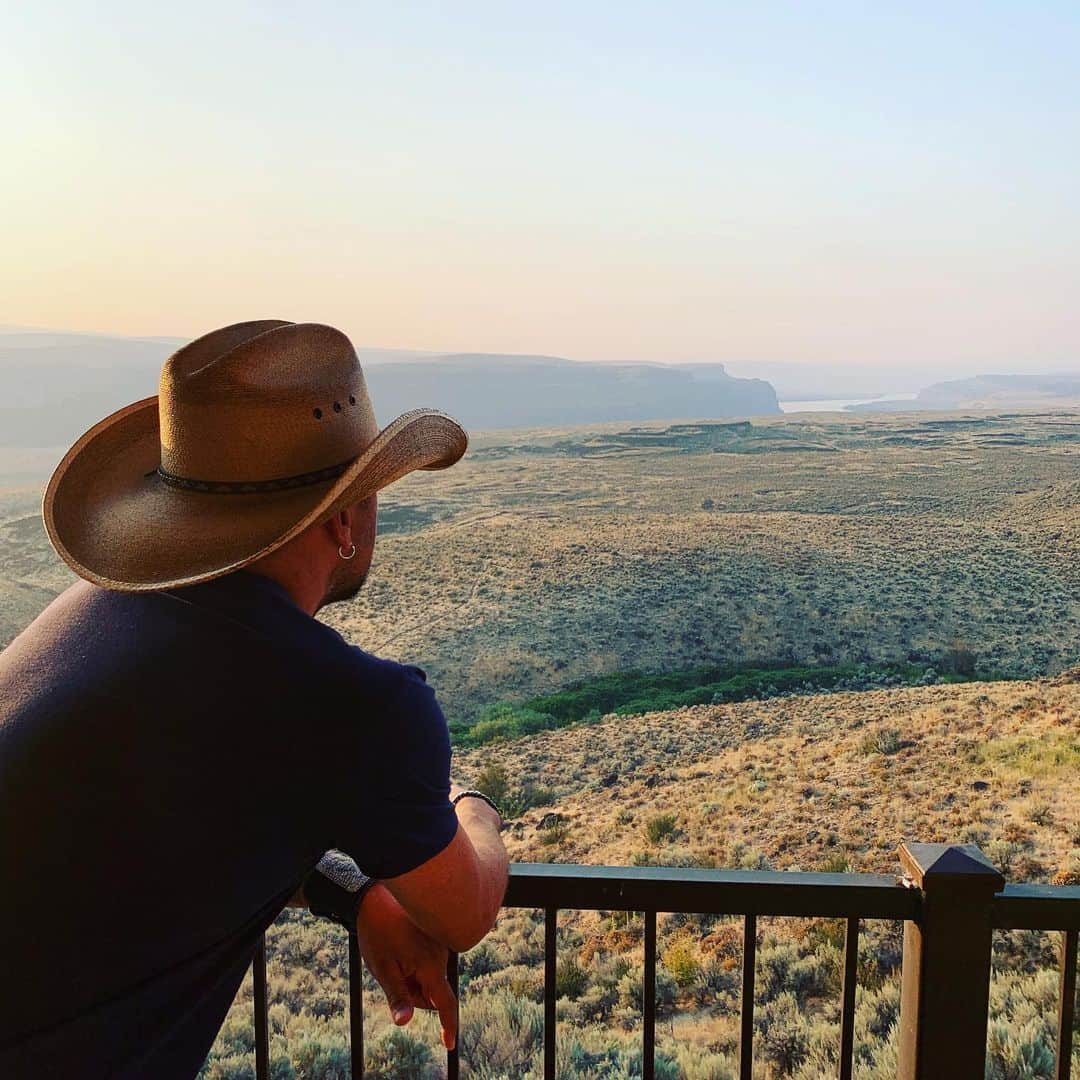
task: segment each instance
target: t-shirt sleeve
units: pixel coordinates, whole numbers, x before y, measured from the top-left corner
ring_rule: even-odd
[[[340,763],[344,772],[332,844],[352,857],[359,867],[371,877],[388,878],[407,873],[443,850],[453,838],[458,827],[457,816],[449,801],[450,745],[446,721],[433,689],[427,683],[423,671],[413,666],[395,664],[395,675],[377,701],[351,726],[353,735]]]

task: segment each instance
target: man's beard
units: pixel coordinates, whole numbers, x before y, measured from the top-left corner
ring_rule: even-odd
[[[367,579],[368,570],[357,580],[348,578],[344,574],[332,577],[317,610],[330,604],[351,600],[358,595]]]

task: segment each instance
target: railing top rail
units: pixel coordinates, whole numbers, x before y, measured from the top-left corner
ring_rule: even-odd
[[[1080,930],[1080,886],[1057,886],[1037,884],[1007,884],[1003,890],[994,896],[991,912],[992,925],[997,929],[1066,930]]]
[[[671,911],[717,914],[847,918],[852,917],[906,920],[918,917],[920,892],[901,885],[895,876],[884,875],[744,870],[740,871],[667,867],[621,867],[521,863],[512,865],[505,906],[590,910]]]

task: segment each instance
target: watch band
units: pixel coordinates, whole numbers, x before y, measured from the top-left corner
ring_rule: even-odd
[[[361,872],[354,861],[342,852],[333,850],[327,852],[304,881],[302,890],[310,911],[314,914],[334,921],[351,931],[355,930],[356,920],[362,900],[375,881]]]

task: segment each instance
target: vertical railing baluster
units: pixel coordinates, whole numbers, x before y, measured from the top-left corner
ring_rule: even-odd
[[[360,1080],[364,1073],[363,968],[356,932],[348,932],[349,1019],[351,1075],[354,1080]]]
[[[748,913],[744,918],[743,963],[739,1049],[739,1072],[740,1080],[752,1080],[753,1056],[754,994],[756,967],[756,916]]]
[[[859,917],[853,916],[846,920],[842,998],[839,1076],[840,1080],[851,1080],[853,1068],[853,1043],[859,936]]]
[[[643,1080],[653,1080],[655,1065],[656,978],[657,928],[657,912],[647,910],[644,914],[644,959],[643,982],[643,1035],[642,1076]]]
[[[265,935],[259,937],[254,954],[252,966],[256,1073],[257,1080],[269,1080],[269,1044],[266,952]]]
[[[460,1064],[461,1030],[461,1013],[459,993],[459,958],[457,953],[450,952],[447,965],[447,979],[456,1001],[455,1007],[457,1036],[453,1050],[447,1051],[447,1080],[458,1080]]]
[[[1078,930],[1063,931],[1061,954],[1060,985],[1057,1047],[1056,1080],[1069,1080],[1071,1073],[1072,1043],[1076,994]]]
[[[557,909],[549,908],[545,910],[544,963],[544,1027],[543,1072],[545,1080],[554,1080],[556,1073],[556,1002],[557,952]]]

